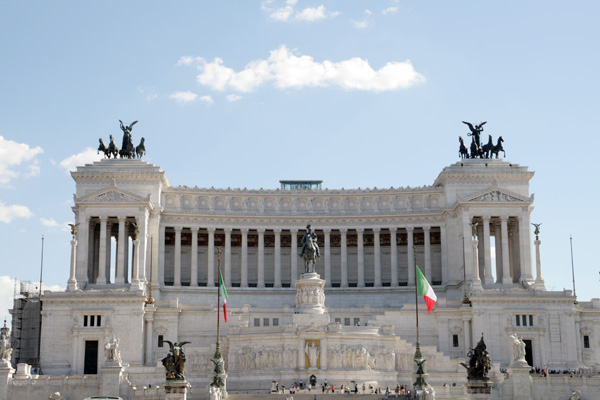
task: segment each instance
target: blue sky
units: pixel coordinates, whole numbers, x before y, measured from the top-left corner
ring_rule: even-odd
[[[276,188],[280,179],[323,179],[325,188],[388,187],[431,185],[443,167],[457,161],[458,137],[469,132],[461,121],[488,121],[484,134],[505,138],[506,160],[527,166],[536,173],[530,185],[535,198],[532,222],[541,222],[543,276],[549,289],[572,288],[569,234],[573,240],[578,299],[600,298],[600,263],[595,256],[599,173],[596,156],[600,143],[597,126],[600,60],[598,50],[600,5],[593,1],[325,1],[111,1],[3,2],[0,6],[0,168],[0,286],[4,299],[12,294],[11,279],[39,280],[41,235],[45,237],[44,282],[65,287],[69,271],[69,233],[64,224],[73,220],[71,208],[74,183],[66,171],[95,157],[99,137],[120,136],[119,121],[139,121],[133,131],[134,141],[146,137],[147,160],[163,168],[174,186]]]

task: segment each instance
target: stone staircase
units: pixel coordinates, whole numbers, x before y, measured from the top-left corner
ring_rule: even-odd
[[[345,394],[347,395],[339,394],[330,394],[332,393],[325,394],[321,392],[313,392],[311,394],[307,393],[297,393],[293,395],[294,400],[314,400],[314,396],[316,395],[318,400],[326,399],[327,400],[344,399],[349,398],[355,400],[363,399],[364,400],[375,400],[386,399],[384,394],[379,395],[371,394]],[[285,400],[290,394],[264,394],[229,394],[227,400]],[[404,400],[404,398],[399,395],[398,399]],[[394,394],[389,399],[395,399]]]

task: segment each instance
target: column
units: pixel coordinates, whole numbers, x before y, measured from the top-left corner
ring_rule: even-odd
[[[159,229],[159,235],[157,247],[159,260],[158,273],[158,279],[161,286],[165,285],[164,279],[165,265],[165,244],[166,230],[166,226],[160,224]]]
[[[425,270],[425,274],[426,278],[431,285],[432,283],[432,277],[431,254],[431,246],[430,231],[431,227],[426,226],[423,227],[424,233],[424,254]]]
[[[293,288],[295,287],[295,283],[298,277],[297,266],[298,257],[297,242],[297,237],[298,229],[290,229],[291,239],[291,287]]]
[[[347,229],[343,227],[340,231],[341,239],[340,238],[341,246],[341,287],[347,288],[348,286],[347,260],[347,239],[346,241]]]
[[[502,257],[502,285],[508,285],[512,284],[512,279],[510,275],[509,254],[508,228],[508,216],[501,216],[501,235]]]
[[[364,264],[364,235],[363,237],[364,229],[362,228],[356,228],[357,236],[357,257],[358,287],[365,287]]]
[[[531,226],[529,219],[528,209],[524,206],[523,215],[519,216],[519,232],[520,252],[521,278],[523,280],[533,280],[533,274],[531,262],[531,244],[530,240],[531,234],[530,230]]]
[[[483,218],[483,229],[484,263],[484,281],[485,285],[494,283],[492,274],[491,265],[491,251],[490,228],[490,216],[486,214]]]
[[[415,263],[414,256],[414,227],[406,227],[407,233],[407,257],[408,265],[408,281],[407,286],[415,286],[415,266],[414,261]]]
[[[148,211],[149,210],[145,209],[141,217],[135,218],[138,225],[138,239],[140,239],[140,246],[138,246],[139,255],[138,280],[144,282],[148,279],[150,274],[146,275],[147,256],[149,247],[150,237],[149,232]],[[150,257],[152,257],[152,253],[153,249],[150,249]],[[156,262],[151,266],[156,267],[158,263]],[[153,275],[155,282],[157,275]]]
[[[215,283],[215,256],[214,239],[215,229],[216,228],[212,227],[207,228],[208,234],[208,244],[207,267],[207,287],[214,287]]]
[[[534,242],[536,249],[536,281],[541,282],[543,282],[542,274],[541,269],[541,262],[540,247],[541,241],[539,240],[537,235],[536,234],[536,239]]]
[[[510,274],[512,278],[512,282],[518,282],[518,276],[516,268],[515,260],[516,254],[515,256],[516,247],[515,243],[514,226],[511,222],[508,225],[508,240],[509,244],[508,248],[509,256],[509,266]]]
[[[264,265],[264,237],[265,229],[260,228],[257,229],[258,235],[258,244],[257,267],[257,288],[265,288]]]
[[[465,357],[468,357],[467,353],[468,353],[471,348],[471,344],[470,325],[470,319],[467,317],[463,317],[463,322],[464,344],[464,349]]]
[[[224,275],[225,285],[231,287],[231,236],[232,228],[225,228],[225,244],[224,267]]]
[[[472,253],[473,257],[472,262],[473,267],[472,269],[473,273],[472,280],[474,289],[480,289],[482,288],[481,284],[481,280],[479,274],[479,253],[478,249],[479,243],[477,236],[472,236]]]
[[[248,287],[248,228],[241,228],[241,241],[242,239],[241,248],[241,287],[246,288]]]
[[[154,360],[154,353],[153,326],[155,306],[153,305],[146,305],[145,308],[146,336],[145,341],[145,353],[146,357],[145,361],[145,365],[149,366],[156,367],[156,360]]]
[[[495,240],[495,245],[496,267],[496,283],[502,283],[502,271],[503,267],[502,254],[501,226],[500,222],[495,222],[494,224],[495,234],[494,232]]]
[[[90,247],[89,245],[90,217],[79,213],[77,219],[76,223],[80,223],[79,227],[77,227],[77,240],[79,244],[79,249],[76,260],[76,266],[75,279],[81,282],[88,282],[88,266],[90,263]]]
[[[467,280],[472,280],[474,275],[473,258],[473,248],[471,240],[472,236],[472,232],[471,217],[463,211],[462,219],[463,227],[463,236],[464,240],[463,253],[463,257],[464,269]]]
[[[181,235],[182,227],[175,227],[175,239],[174,262],[174,286],[181,286]]]
[[[443,223],[440,227],[441,254],[441,258],[442,280],[442,284],[447,284],[448,280],[448,259],[447,246],[446,227]]]
[[[125,231],[126,217],[121,214],[118,218],[119,230],[118,228],[117,251],[117,259],[115,277],[115,284],[124,284],[125,258],[125,252],[126,244]]]
[[[374,287],[382,287],[381,270],[381,264],[380,241],[380,228],[373,228],[374,244]]]
[[[394,228],[390,228],[390,254],[391,276],[391,287],[397,287],[399,283],[398,274],[397,251],[397,228],[393,227]]]
[[[323,229],[324,235],[324,242],[325,246],[324,253],[325,275],[325,283],[326,287],[331,287],[332,282],[331,281],[331,246],[330,239],[331,229],[327,228]]]
[[[77,241],[74,235],[71,241],[71,254],[70,273],[70,277],[68,281],[67,291],[74,291],[78,289],[78,286],[76,278],[76,251]]]
[[[106,284],[107,280],[106,279],[107,250],[106,246],[107,242],[107,216],[100,216],[100,228],[99,251],[99,259],[98,266],[99,264],[98,276],[96,279],[96,284]]]
[[[274,288],[282,288],[281,275],[281,229],[277,228],[278,229],[274,229],[274,237],[275,241],[274,256],[275,260],[274,261]]]
[[[113,222],[110,221],[110,219],[107,219],[106,227],[107,231],[106,244],[106,258],[105,275],[106,283],[115,283],[111,279],[111,264],[113,255],[112,254],[112,248],[111,244],[112,236],[112,228]]]
[[[132,280],[130,290],[142,290],[143,286],[140,285],[139,276],[140,254],[140,240],[136,238],[132,241],[133,249],[133,255],[132,276]]]
[[[192,235],[191,256],[191,279],[190,286],[198,286],[198,233],[199,227],[192,227],[191,230]]]

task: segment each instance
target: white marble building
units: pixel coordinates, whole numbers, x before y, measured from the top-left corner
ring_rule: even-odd
[[[466,372],[459,364],[483,334],[493,361],[506,368],[512,359],[509,335],[515,333],[527,343],[527,359],[532,365],[563,369],[600,365],[600,299],[576,303],[571,291],[546,292],[539,258],[530,228],[533,199],[528,186],[534,174],[526,167],[496,159],[464,160],[443,169],[432,185],[415,188],[330,190],[264,190],[173,187],[162,169],[141,160],[107,159],[80,167],[72,175],[76,183],[74,214],[78,231],[73,244],[73,258],[67,293],[45,293],[41,345],[41,368],[45,374],[98,374],[104,362],[102,346],[113,335],[120,339],[121,355],[129,381],[140,384],[165,380],[160,360],[169,350],[162,340],[187,341],[187,376],[193,386],[207,385],[216,338],[217,248],[221,248],[221,267],[229,294],[227,323],[221,322],[221,339],[230,390],[269,388],[273,379],[286,386],[314,374],[321,383],[325,378],[337,386],[355,381],[377,381],[383,387],[411,383],[416,336],[415,315],[414,256],[439,298],[430,316],[419,298],[421,343],[433,384],[466,382]],[[295,287],[305,266],[299,256],[300,240],[309,221],[318,236],[321,255],[316,271],[324,281],[323,296],[303,300]],[[323,313],[300,313],[304,301],[324,302]],[[150,286],[155,303],[146,304]],[[466,291],[472,304],[462,304]]]

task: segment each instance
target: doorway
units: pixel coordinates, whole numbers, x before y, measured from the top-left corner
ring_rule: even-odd
[[[85,341],[84,374],[98,374],[98,343],[97,339],[92,341]]]
[[[525,353],[525,358],[529,366],[533,366],[533,355],[532,344],[532,340],[522,340],[525,344],[525,349],[526,355]]]

